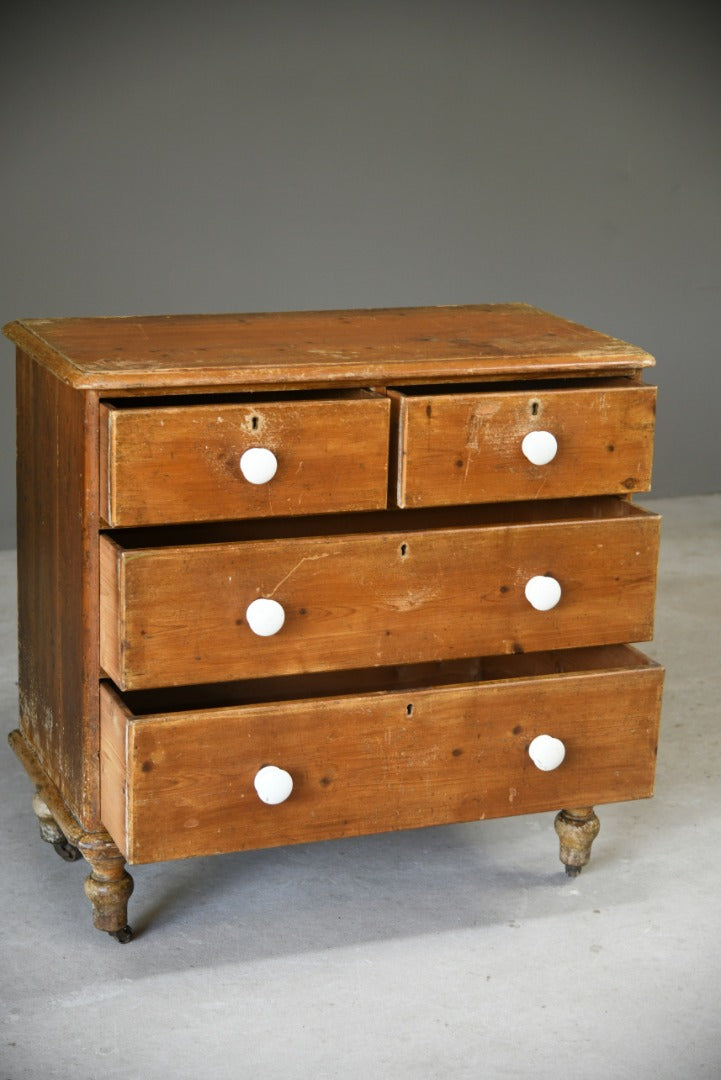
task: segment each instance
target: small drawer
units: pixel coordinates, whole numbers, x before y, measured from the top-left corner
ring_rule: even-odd
[[[106,684],[101,688],[101,814],[103,823],[129,862],[138,863],[543,811],[647,797],[652,794],[663,670],[632,648],[614,647],[508,659],[500,667],[475,660],[471,682],[445,681],[442,666],[431,676],[404,671],[401,688],[365,692],[362,671],[348,681],[348,692],[305,698],[302,679],[294,686],[292,699],[270,699],[167,711],[152,702],[130,704]],[[544,772],[530,758],[533,740],[544,734],[559,742],[563,759]]]
[[[526,389],[457,393],[451,386],[441,390],[392,391],[398,426],[398,444],[394,462],[397,504],[403,507],[445,505],[648,491],[651,477],[656,388],[609,381],[606,385],[580,386],[569,389]]]
[[[311,399],[288,396],[283,400],[221,401],[216,403],[144,405],[104,404],[101,408],[101,517],[109,526],[133,526],[375,509],[386,507],[390,404],[387,399],[362,392]]]
[[[349,531],[325,534],[329,519],[308,519],[273,523],[274,538],[149,546],[145,530],[101,537],[101,666],[121,689],[218,682],[267,675],[421,662],[429,660],[642,640],[651,638],[660,518],[623,500],[613,498],[510,505],[499,520],[499,508],[386,512],[331,520]],[[248,522],[245,535],[257,535],[259,529]]]

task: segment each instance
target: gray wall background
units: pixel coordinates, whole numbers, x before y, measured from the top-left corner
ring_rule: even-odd
[[[524,300],[639,344],[657,356],[660,397],[654,491],[658,496],[721,491],[718,390],[721,331],[721,76],[715,6],[704,3],[464,2],[313,2],[25,3],[4,19],[0,106],[3,138],[0,317],[269,310]],[[3,338],[0,359],[0,547],[14,545],[13,347]]]

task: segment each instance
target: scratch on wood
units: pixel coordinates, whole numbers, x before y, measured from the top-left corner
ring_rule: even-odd
[[[467,448],[478,449],[481,438],[481,427],[485,428],[482,438],[486,441],[492,431],[492,426],[489,430],[489,425],[501,407],[500,401],[490,398],[475,403],[469,417],[466,429],[465,444]]]
[[[539,486],[536,490],[534,494],[534,499],[540,499],[544,488],[546,484],[549,477],[549,475],[547,472],[542,474],[541,482]]]
[[[385,601],[385,606],[392,611],[408,611],[421,606],[431,600],[435,599],[438,594],[438,590],[434,585],[419,586],[414,589],[409,589],[404,594],[394,598],[387,597]]]
[[[479,438],[479,430],[481,423],[481,418],[475,408],[470,417],[466,433],[466,447],[477,449]]]
[[[142,320],[133,320],[132,324],[135,329],[139,334],[143,341],[148,342],[151,340],[149,336],[146,328]]]
[[[272,598],[277,591],[300,567],[304,563],[308,561],[316,561],[328,557],[330,552],[320,553],[320,554],[305,556],[280,580],[272,591],[266,594],[267,598]]]

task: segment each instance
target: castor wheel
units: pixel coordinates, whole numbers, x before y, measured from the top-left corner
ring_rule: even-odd
[[[581,874],[582,868],[581,866],[565,865],[565,872],[567,877],[572,879],[577,877]]]
[[[133,930],[128,924],[126,926],[116,931],[108,931],[109,935],[121,944],[129,943],[133,938]]]
[[[54,851],[65,861],[72,862],[80,860],[82,855],[78,848],[73,845],[64,837],[53,842]]]

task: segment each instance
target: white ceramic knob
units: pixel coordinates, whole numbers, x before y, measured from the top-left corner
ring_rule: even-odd
[[[543,734],[534,738],[530,744],[528,750],[529,755],[538,769],[542,771],[551,771],[560,766],[565,757],[565,747],[562,741],[547,734]]]
[[[258,598],[249,604],[246,610],[246,618],[248,625],[252,632],[261,637],[269,637],[279,632],[285,622],[285,613],[282,605],[273,599],[263,598]]]
[[[269,449],[260,447],[253,447],[246,450],[240,458],[240,470],[245,479],[250,483],[256,485],[265,484],[273,478],[277,470],[277,459],[274,453]]]
[[[560,601],[562,590],[559,582],[553,577],[546,575],[537,575],[528,580],[525,587],[525,596],[531,606],[540,611],[546,611],[555,607]]]
[[[522,441],[521,448],[524,455],[532,464],[540,466],[547,464],[556,456],[558,447],[557,440],[551,432],[543,430],[529,432]]]
[[[277,805],[287,800],[293,789],[293,779],[287,771],[274,765],[266,765],[257,772],[254,779],[254,786],[260,800],[269,805]]]

